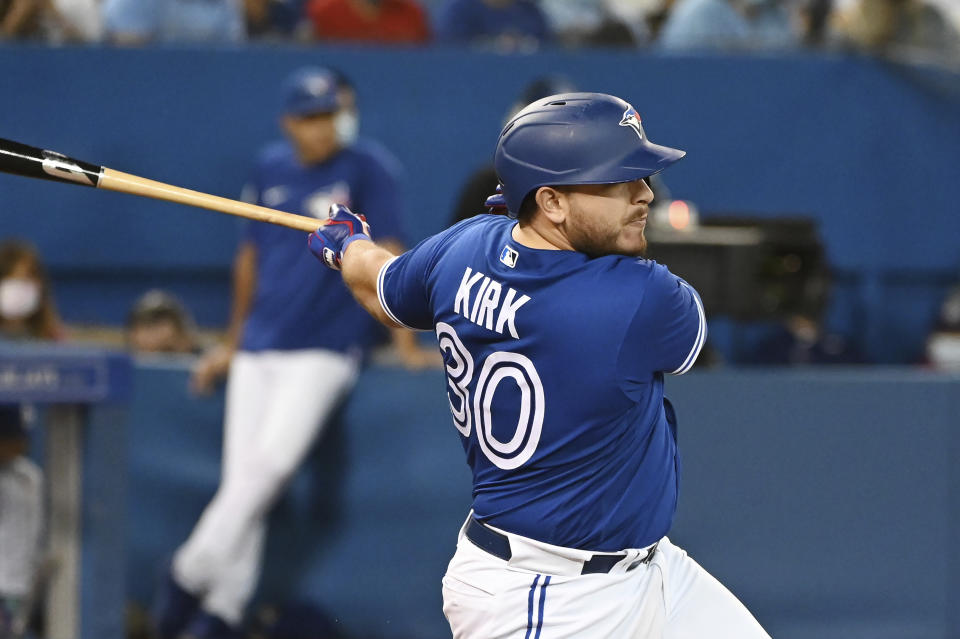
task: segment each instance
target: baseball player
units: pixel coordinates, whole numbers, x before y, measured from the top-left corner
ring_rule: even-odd
[[[398,256],[370,242],[367,222],[341,206],[332,212],[333,223],[310,235],[310,249],[330,267],[339,269],[357,300],[384,324],[435,331],[445,362],[450,409],[473,474],[473,503],[443,582],[444,611],[456,639],[764,638],[768,635],[735,597],[666,537],[677,506],[679,466],[675,412],[664,396],[664,374],[685,374],[693,365],[707,335],[704,312],[698,293],[664,266],[642,258],[646,244],[644,231],[652,195],[646,179],[682,158],[686,153],[649,142],[636,109],[616,96],[572,92],[540,99],[522,110],[502,129],[494,160],[503,191],[499,198],[513,217],[484,215],[465,220]]]
[[[258,578],[268,511],[322,429],[328,417],[354,385],[361,359],[381,328],[356,304],[336,274],[318,278],[316,261],[304,250],[302,234],[283,227],[249,222],[235,258],[233,307],[226,345],[201,360],[193,381],[198,390],[207,389],[228,366],[222,476],[217,492],[187,540],[174,554],[169,574],[154,602],[154,618],[160,639],[185,635],[196,637],[235,637]],[[343,85],[329,69],[309,68],[297,71],[286,81],[283,126],[288,140],[270,147],[260,156],[246,197],[257,204],[324,219],[333,202],[361,207],[382,226],[385,245],[398,249],[401,239],[399,190],[395,161],[369,142],[353,142],[355,128]],[[408,331],[397,331],[403,361],[416,366],[421,352]]]

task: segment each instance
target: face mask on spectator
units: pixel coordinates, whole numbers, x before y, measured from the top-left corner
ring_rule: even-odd
[[[9,320],[19,320],[30,316],[40,307],[40,285],[32,279],[12,277],[0,281],[0,316]]]
[[[350,146],[355,142],[358,136],[359,124],[357,113],[349,110],[342,110],[334,117],[334,126],[339,143],[343,146]]]

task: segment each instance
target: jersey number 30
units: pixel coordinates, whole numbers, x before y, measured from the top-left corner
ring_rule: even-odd
[[[470,388],[474,378],[475,367],[472,355],[464,346],[454,328],[448,324],[441,322],[436,325],[439,346],[448,356],[445,368],[449,385],[448,399],[455,426],[464,437],[469,437],[474,423],[479,445],[486,457],[499,468],[506,470],[515,469],[530,459],[539,444],[544,418],[544,391],[539,375],[532,361],[522,354],[505,351],[491,352],[479,365],[480,369],[472,394]],[[494,437],[491,406],[499,384],[509,377],[515,382],[520,392],[516,429],[511,439],[504,442]]]

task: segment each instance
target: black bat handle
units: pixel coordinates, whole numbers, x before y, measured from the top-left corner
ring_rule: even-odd
[[[23,176],[94,187],[98,187],[103,167],[77,160],[56,152],[37,148],[0,138],[0,171]]]

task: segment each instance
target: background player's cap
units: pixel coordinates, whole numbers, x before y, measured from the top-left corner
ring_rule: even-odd
[[[326,69],[318,67],[308,67],[297,70],[286,79],[283,92],[284,98],[284,111],[286,115],[295,116],[305,116],[324,113],[332,113],[340,109],[339,88],[340,84],[336,75],[332,72]]]
[[[646,136],[638,113],[630,104],[615,96],[597,93],[566,93],[550,96],[533,102],[518,113],[504,128],[500,135],[495,155],[495,168],[503,189],[503,197],[510,213],[516,217],[526,196],[539,187],[584,184],[607,184],[632,181],[653,175],[685,156],[685,151],[653,144]]]

